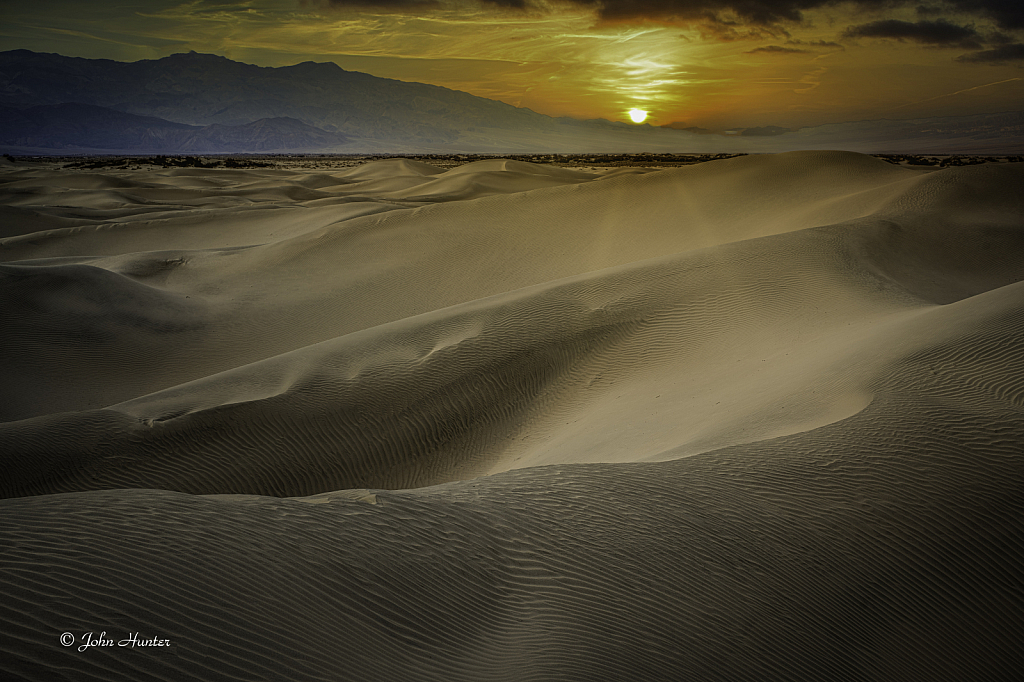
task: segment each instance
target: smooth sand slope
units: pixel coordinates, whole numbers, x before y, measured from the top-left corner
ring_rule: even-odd
[[[5,238],[0,239],[0,451],[4,467],[0,505],[0,668],[31,679],[434,679],[457,680],[722,679],[1010,680],[1024,665],[1024,259],[1024,163],[913,170],[849,152],[802,152],[743,157],[654,172],[585,173],[504,160],[481,161],[447,171],[407,160],[380,161],[337,173],[266,170],[58,171],[0,168]],[[101,632],[171,639],[170,648],[63,647],[59,636]]]

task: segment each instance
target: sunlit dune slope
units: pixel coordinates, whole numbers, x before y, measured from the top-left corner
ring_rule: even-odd
[[[574,182],[563,186],[408,208],[383,199],[347,196],[341,183],[333,207],[317,197],[313,208],[286,197],[292,188],[323,195],[300,184],[307,178],[267,170],[239,178],[236,171],[168,171],[171,186],[184,179],[205,188],[194,190],[205,199],[197,206],[167,198],[157,215],[146,210],[129,220],[130,203],[109,209],[118,216],[93,224],[4,240],[0,253],[11,265],[3,268],[8,351],[2,360],[17,400],[6,400],[1,415],[9,420],[55,412],[103,407],[340,336],[450,306],[580,274],[701,248],[874,216],[877,231],[890,219],[910,235],[920,221],[945,220],[945,207],[929,211],[929,202],[942,201],[935,184],[996,193],[1020,180],[1015,168],[970,168],[942,171],[947,180],[853,154],[810,153],[733,159],[655,173]],[[15,180],[6,186],[19,203],[52,201],[60,185],[111,184],[159,185],[159,173],[137,173],[109,179],[71,174]],[[381,162],[426,184],[459,178],[508,172],[510,187],[534,176],[546,182],[565,171],[494,171],[496,162],[485,161],[479,174],[469,165],[444,174],[429,174],[413,163]],[[1013,217],[1012,196],[1001,196],[989,221],[974,229],[986,230],[997,256],[1006,258],[999,226]],[[377,174],[371,164],[345,174],[350,181]],[[136,304],[156,297],[168,299],[163,307]],[[77,190],[60,192],[69,205]],[[215,190],[205,186],[208,182],[230,183]],[[95,327],[101,328],[102,344],[95,343]],[[59,393],[44,386],[59,381]],[[25,277],[42,278],[26,286]],[[73,209],[48,209],[78,215]]]

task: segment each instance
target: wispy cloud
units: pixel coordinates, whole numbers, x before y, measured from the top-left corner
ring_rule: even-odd
[[[801,83],[807,86],[807,87],[795,89],[794,92],[798,94],[805,94],[817,88],[821,85],[821,77],[828,71],[828,67],[821,67],[804,75],[800,80]]]
[[[810,51],[805,49],[792,48],[776,45],[769,45],[760,47],[747,51],[746,54],[768,54],[777,55],[794,54],[807,53]]]
[[[998,46],[992,49],[961,55],[955,59],[959,62],[972,63],[991,63],[1000,64],[1015,61],[1024,61],[1024,44],[1018,43],[1006,43]]]

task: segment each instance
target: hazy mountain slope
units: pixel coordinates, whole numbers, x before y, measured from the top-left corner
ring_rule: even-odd
[[[463,129],[480,126],[522,130],[554,124],[554,119],[529,110],[431,85],[402,82],[344,70],[334,64],[307,62],[289,67],[267,68],[236,62],[214,55],[192,53],[130,63],[74,58],[18,50],[0,54],[0,68],[7,83],[0,102],[12,107],[77,101],[194,125],[218,124],[237,125],[263,118],[290,116],[324,129],[346,132],[363,137],[381,137],[440,142],[454,141]]]
[[[19,109],[0,106],[0,143],[13,145],[59,149],[70,147],[88,147],[100,149],[165,149],[177,146],[192,133],[200,131],[200,127],[177,123],[150,116],[139,116],[92,105],[73,103],[65,103]]]
[[[291,118],[262,119],[241,125],[220,125],[198,126],[176,123],[152,116],[140,116],[90,104],[67,103],[18,109],[0,106],[0,144],[34,148],[74,151],[84,148],[92,150],[119,152],[180,153],[257,152],[331,148],[346,144],[347,138],[341,134],[324,131]]]

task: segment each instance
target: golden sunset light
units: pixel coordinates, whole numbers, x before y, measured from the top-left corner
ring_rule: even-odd
[[[632,109],[629,111],[629,115],[632,121],[636,123],[641,123],[647,118],[648,112],[638,109]]]

